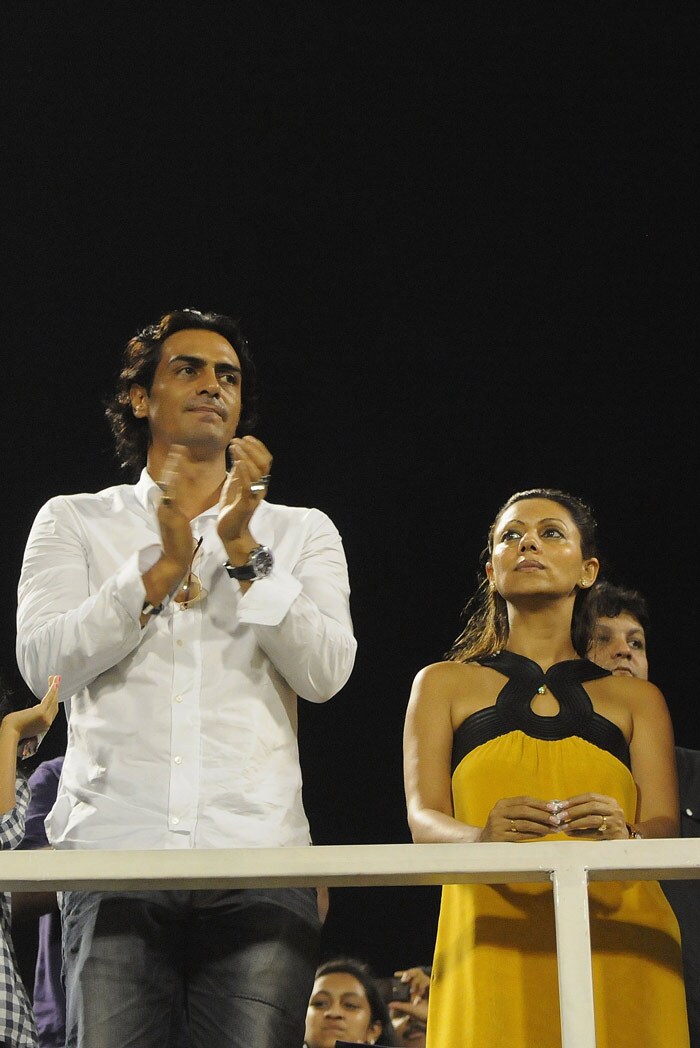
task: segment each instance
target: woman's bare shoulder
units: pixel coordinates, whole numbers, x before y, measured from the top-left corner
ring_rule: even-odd
[[[633,708],[638,705],[659,704],[665,705],[665,699],[660,689],[649,681],[625,675],[610,675],[591,683],[591,690],[597,690],[603,695],[610,696]]]
[[[624,675],[613,675],[590,682],[587,688],[595,711],[618,725],[629,743],[634,732],[634,727],[642,724],[653,725],[665,724],[669,717],[667,705],[663,694],[657,686],[648,681]]]
[[[491,669],[475,662],[465,663],[447,661],[430,664],[419,671],[414,680],[410,701],[411,705],[425,709],[440,707],[450,709],[453,722],[459,723],[471,713],[494,703],[499,689],[502,685],[497,674]]]
[[[430,664],[422,668],[416,675],[414,679],[414,689],[431,693],[437,691],[456,689],[462,690],[478,680],[486,672],[483,666],[476,663],[467,663],[452,661],[442,661]]]

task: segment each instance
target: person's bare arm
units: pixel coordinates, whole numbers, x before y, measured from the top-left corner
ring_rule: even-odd
[[[635,680],[628,683],[640,686],[635,689],[633,712],[633,732],[630,744],[631,770],[638,787],[638,806],[634,826],[644,837],[659,838],[679,836],[679,799],[672,723],[664,696],[657,687],[647,681]]]
[[[627,816],[618,798],[594,792],[583,793],[560,801],[561,830],[573,837],[595,840],[628,839],[631,831],[646,837],[658,838],[677,836],[679,832],[679,808],[673,733],[670,718],[663,695],[655,686],[638,678],[631,679],[617,678],[616,686],[622,690],[622,701],[630,713],[632,732],[630,743],[631,771],[638,789],[638,802],[631,826],[626,821]]]
[[[61,677],[53,675],[49,681],[49,688],[41,702],[29,708],[13,711],[7,714],[0,724],[0,813],[11,812],[17,803],[16,785],[17,752],[20,741],[45,733],[53,722],[58,710],[58,691]]]
[[[467,826],[454,818],[452,802],[450,767],[453,734],[450,699],[455,667],[447,663],[438,663],[420,670],[414,681],[407,709],[404,731],[404,775],[408,820],[414,843],[434,843],[443,842],[460,843],[479,840],[480,828]]]
[[[536,839],[558,829],[558,818],[550,802],[538,798],[522,796],[499,799],[493,806],[483,827],[467,825],[454,818],[451,788],[451,759],[453,736],[452,703],[468,684],[469,667],[447,662],[427,666],[415,678],[407,710],[404,734],[404,771],[408,818],[414,842],[419,843],[521,842]]]

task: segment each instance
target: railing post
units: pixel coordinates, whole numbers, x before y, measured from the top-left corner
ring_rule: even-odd
[[[552,872],[558,966],[562,1048],[596,1048],[588,896],[588,876],[584,866],[559,865]]]

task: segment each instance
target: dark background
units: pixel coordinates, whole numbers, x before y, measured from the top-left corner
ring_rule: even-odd
[[[4,0],[0,62],[2,121],[2,330],[6,588],[1,620],[4,676],[22,694],[13,656],[15,589],[26,535],[38,507],[53,494],[97,489],[120,480],[102,410],[125,340],[168,309],[189,306],[239,315],[255,355],[264,387],[259,435],[275,454],[271,500],[320,507],[331,515],[346,542],[359,653],[353,677],[340,695],[322,708],[302,704],[300,734],[307,806],[316,843],[408,841],[401,773],[401,726],[412,677],[422,665],[439,659],[459,628],[459,611],[475,586],[477,559],[495,510],[514,490],[541,485],[564,487],[593,504],[611,578],[641,588],[651,602],[651,675],[667,696],[679,743],[700,748],[694,615],[698,560],[697,447],[698,132],[698,10],[696,5],[445,2],[382,4],[95,3],[91,0]],[[334,889],[323,950],[360,954],[382,972],[430,960],[437,903],[436,889]],[[60,722],[41,748],[42,757],[60,752],[65,735]]]

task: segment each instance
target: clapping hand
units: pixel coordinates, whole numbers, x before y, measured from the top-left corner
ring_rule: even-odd
[[[168,568],[172,577],[171,585],[175,585],[186,573],[192,553],[193,538],[190,523],[180,504],[182,483],[182,468],[185,450],[182,446],[174,444],[170,449],[158,485],[163,493],[157,508],[157,515],[161,536],[163,552],[162,565]]]
[[[266,494],[269,482],[272,457],[266,446],[258,438],[248,435],[242,438],[234,438],[229,448],[233,464],[220,496],[217,529],[224,546],[242,539],[250,538],[248,526],[253,513]]]

